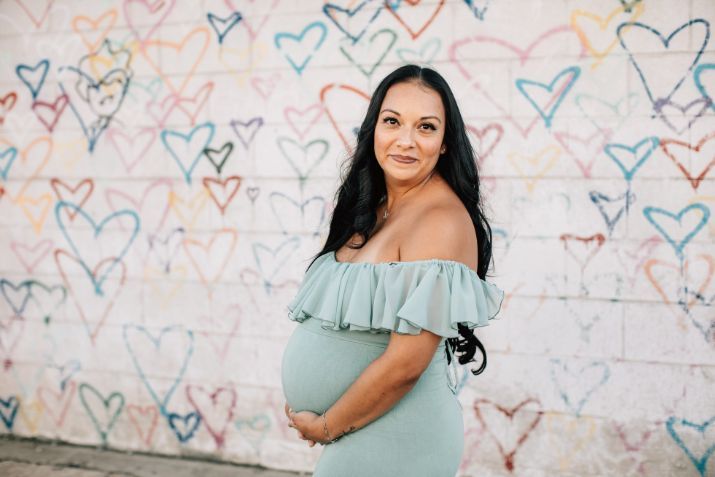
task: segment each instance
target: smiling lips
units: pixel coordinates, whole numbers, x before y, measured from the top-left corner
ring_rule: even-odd
[[[398,162],[405,163],[411,163],[416,161],[417,159],[413,157],[409,156],[397,155],[392,155],[390,156]]]

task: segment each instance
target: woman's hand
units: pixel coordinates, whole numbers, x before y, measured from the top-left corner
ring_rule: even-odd
[[[321,440],[322,430],[320,415],[314,413],[310,411],[305,411],[295,412],[285,403],[285,412],[289,420],[289,427],[295,428],[298,432],[300,438],[308,441],[310,447],[314,446],[316,442],[323,444]]]

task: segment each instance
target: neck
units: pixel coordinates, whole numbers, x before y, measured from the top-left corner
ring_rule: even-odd
[[[415,184],[403,186],[390,185],[386,180],[386,211],[388,215],[392,213],[393,209],[396,204],[399,206],[405,199],[408,193],[420,190],[432,177],[436,171],[436,167],[423,179]]]

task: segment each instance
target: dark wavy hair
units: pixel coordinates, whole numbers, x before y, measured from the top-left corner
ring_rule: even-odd
[[[336,193],[336,201],[325,245],[308,267],[321,255],[338,251],[356,232],[363,239],[361,244],[347,247],[359,249],[363,247],[374,230],[377,220],[376,209],[386,197],[386,188],[383,171],[374,155],[374,132],[378,119],[380,108],[388,90],[394,84],[405,82],[417,82],[437,92],[440,96],[445,110],[446,124],[444,139],[446,153],[440,157],[435,168],[460,198],[472,220],[478,238],[478,276],[484,279],[492,258],[492,234],[491,229],[482,210],[476,154],[469,140],[464,122],[453,94],[444,78],[433,69],[410,64],[398,68],[384,78],[376,88],[370,100],[366,114],[357,135],[357,146],[341,169],[341,184]],[[482,373],[487,363],[485,349],[472,330],[458,322],[458,337],[446,339],[461,365],[473,362],[476,348],[483,354],[483,360],[479,369],[470,371],[475,375]],[[451,361],[449,353],[445,347],[448,365]]]

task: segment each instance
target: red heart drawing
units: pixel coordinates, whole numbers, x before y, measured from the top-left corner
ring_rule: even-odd
[[[201,416],[202,423],[204,424],[216,443],[217,447],[222,447],[225,441],[225,436],[229,423],[233,421],[235,407],[237,399],[236,391],[229,388],[218,387],[214,392],[210,393],[204,390],[202,386],[190,384],[186,386],[186,394],[189,401]]]
[[[676,165],[690,182],[691,186],[696,190],[709,171],[715,164],[715,142],[708,144],[708,148],[703,150],[703,146],[715,137],[715,131],[706,135],[698,141],[694,147],[690,143],[674,139],[661,138],[659,145],[664,152]],[[688,163],[693,164],[696,162],[703,164],[701,172],[695,177],[685,165]],[[674,146],[687,148],[683,153],[682,160],[678,160],[674,151],[676,148]],[[692,154],[693,151],[698,154]]]
[[[145,443],[147,447],[151,447],[151,443],[158,421],[158,412],[155,405],[140,406],[132,404],[127,404],[126,407],[129,417],[141,440]]]
[[[439,0],[439,3],[435,4],[432,12],[427,18],[421,13],[425,10],[420,5],[420,0],[407,0],[407,4],[400,4],[397,9],[388,1],[385,2],[387,9],[408,32],[413,40],[417,39],[432,23],[444,5],[445,0]],[[425,1],[427,7],[432,6]]]
[[[266,100],[270,97],[277,86],[281,78],[280,73],[274,73],[269,77],[253,76],[251,79],[251,84],[261,97]]]
[[[41,122],[49,132],[53,132],[55,127],[68,103],[68,95],[63,94],[58,96],[53,103],[49,103],[42,101],[34,101],[31,108]]]
[[[320,118],[324,112],[322,105],[318,103],[319,104],[314,104],[303,110],[299,110],[291,106],[284,108],[284,116],[287,122],[298,135],[301,141],[307,133]],[[299,127],[302,123],[303,127]]]
[[[60,392],[56,392],[42,385],[39,386],[37,392],[39,400],[52,416],[57,426],[62,427],[65,417],[76,392],[77,384],[73,381],[69,381]]]
[[[176,0],[154,0],[152,4],[146,0],[124,0],[123,8],[127,23],[130,29],[141,43],[146,42],[155,32],[170,13],[174,6]],[[140,27],[144,28],[145,25],[149,25],[148,31],[142,35],[139,31]],[[141,10],[135,7],[138,3],[141,7]]]
[[[40,10],[41,14],[38,19],[24,2],[20,0],[15,0],[18,5],[22,8],[37,28],[39,28],[47,17],[54,0],[45,0],[44,10]],[[28,2],[34,6],[37,6],[37,0],[32,0],[32,2]]]
[[[478,157],[478,166],[481,168],[486,160],[491,154],[502,138],[504,133],[503,127],[498,123],[490,123],[480,129],[469,124],[466,129],[475,135],[476,143],[474,148]]]
[[[82,180],[73,187],[65,183],[61,180],[57,178],[52,178],[50,181],[51,186],[57,196],[59,201],[64,201],[71,202],[79,207],[76,209],[70,210],[66,208],[68,214],[71,221],[74,220],[79,209],[81,209],[92,193],[94,189],[94,183],[92,179],[88,178]]]
[[[239,176],[230,176],[223,180],[219,179],[215,179],[208,177],[203,178],[203,185],[207,190],[215,204],[217,205],[222,215],[224,215],[227,207],[238,191],[239,189],[242,178]]]
[[[574,258],[577,263],[581,266],[582,270],[584,270],[593,257],[599,252],[606,239],[604,235],[599,233],[591,236],[583,237],[570,234],[562,234],[559,239],[564,242],[564,247],[569,255]]]
[[[85,325],[92,344],[95,345],[97,337],[108,317],[118,296],[122,290],[126,279],[126,266],[122,261],[118,261],[104,281],[102,287],[104,293],[101,297],[96,295],[96,288],[93,282],[87,276],[85,268],[81,261],[63,249],[56,249],[53,254],[58,270],[67,289],[75,304],[81,318]],[[94,277],[103,276],[102,272],[105,267],[113,264],[116,258],[108,257],[98,262],[95,269],[90,271]]]
[[[563,131],[554,132],[554,137],[575,162],[585,178],[591,178],[592,169],[594,165],[610,139],[610,134],[605,134],[600,130],[596,129],[589,137],[584,137]]]
[[[473,406],[477,418],[494,440],[503,459],[505,467],[511,472],[514,470],[516,453],[526,440],[542,418],[543,413],[540,401],[534,398],[528,398],[511,408],[499,405],[487,399],[479,398],[474,401]],[[500,424],[497,429],[492,425],[487,424],[487,419],[495,416],[500,419]],[[511,435],[515,436],[515,442],[505,443],[505,435]],[[525,409],[529,404],[534,404],[537,409]],[[534,414],[528,417],[528,413]],[[513,427],[517,430],[512,432]]]
[[[155,141],[157,136],[157,130],[154,128],[144,128],[137,132],[125,132],[117,128],[109,128],[106,133],[108,140],[117,152],[127,172],[130,173],[140,160],[147,157],[147,153]]]
[[[29,274],[33,273],[35,267],[45,258],[52,248],[54,244],[52,240],[48,239],[45,239],[31,246],[27,245],[28,244],[13,241],[10,243],[10,247]]]
[[[170,195],[172,191],[172,183],[170,179],[163,178],[154,180],[145,187],[140,195],[136,193],[129,193],[123,190],[111,188],[107,188],[105,192],[105,198],[111,210],[116,213],[120,210],[128,208],[137,212],[142,219],[141,229],[148,234],[156,233],[164,225],[170,209]],[[134,225],[120,222],[123,228],[129,229]]]

